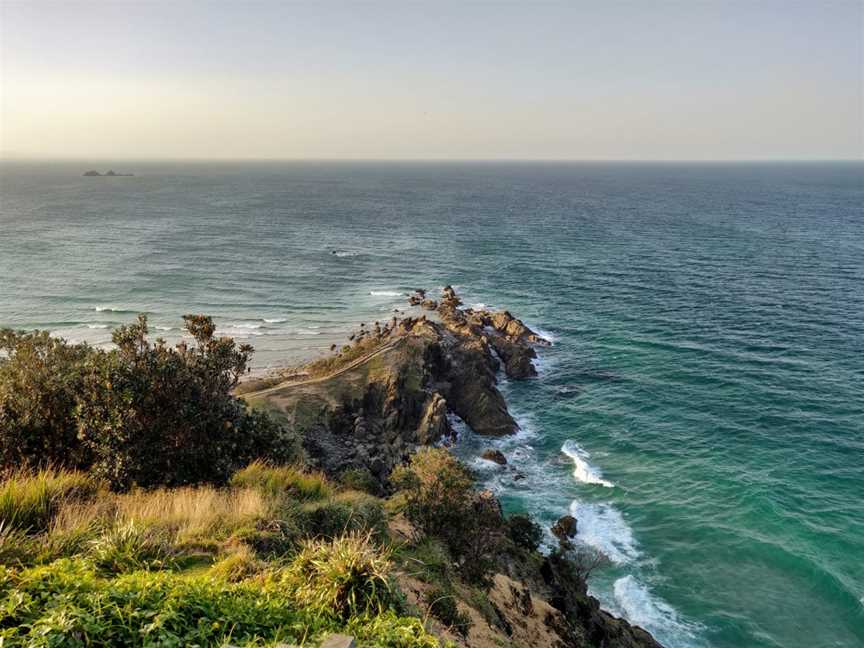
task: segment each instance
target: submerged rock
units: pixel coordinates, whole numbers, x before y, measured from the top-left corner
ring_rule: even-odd
[[[490,448],[483,451],[480,458],[491,461],[500,465],[505,465],[508,463],[506,458],[504,454],[499,450]]]

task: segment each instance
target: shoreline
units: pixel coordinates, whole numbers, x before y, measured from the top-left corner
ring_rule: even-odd
[[[501,451],[494,450],[496,440],[517,439],[521,429],[498,386],[503,375],[508,381],[536,377],[537,347],[547,347],[553,344],[506,311],[465,308],[455,291],[447,286],[440,300],[429,299],[421,289],[408,297],[415,314],[393,319],[382,327],[379,322],[350,334],[349,343],[327,355],[288,370],[248,378],[236,392],[251,404],[278,410],[294,423],[313,401],[323,407],[306,424],[307,449],[323,473],[336,476],[347,470],[369,470],[386,492],[389,472],[426,445],[460,446],[453,420],[465,425],[474,437],[484,439],[486,447],[473,458],[512,472],[514,479],[524,478]],[[577,552],[575,541],[578,522],[569,511],[562,511],[560,520],[551,530],[551,537],[558,539],[560,552]],[[418,411],[417,428],[413,433],[387,425],[400,418],[402,409]],[[418,384],[432,386],[431,393],[393,385],[412,373],[422,374]],[[583,594],[596,611],[614,623],[632,626],[600,609],[599,601],[587,595],[587,583],[582,581]],[[471,396],[466,400],[444,386],[455,382]],[[659,645],[643,628],[631,627],[647,636],[646,642],[620,645]],[[369,411],[368,393],[378,393],[378,411]],[[333,430],[333,417],[348,421],[346,426]],[[377,437],[387,450],[379,453]],[[450,360],[441,362],[442,354]],[[405,352],[413,346],[415,353]]]

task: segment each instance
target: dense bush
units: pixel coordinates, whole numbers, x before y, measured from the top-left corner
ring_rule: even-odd
[[[77,422],[73,414],[83,383],[86,364],[99,354],[88,345],[71,345],[60,339],[51,337],[47,332],[18,333],[5,329],[0,331],[0,467],[12,467],[32,463],[55,463],[73,467],[81,467],[88,463],[77,437],[78,429]]]
[[[116,348],[108,352],[83,345],[72,345],[42,333],[16,333],[7,330],[0,333],[0,348],[6,357],[0,363],[0,467],[51,463],[62,466],[88,468],[120,490],[131,486],[176,485],[203,482],[224,483],[236,469],[262,456],[280,462],[298,461],[302,455],[298,439],[263,412],[251,410],[231,393],[247,367],[252,348],[227,338],[214,338],[215,327],[210,317],[185,315],[186,329],[196,342],[169,347],[161,340],[149,342],[146,316],[140,315],[136,323],[118,328],[112,338]]]
[[[489,492],[476,492],[473,488],[473,478],[471,472],[444,448],[423,448],[413,455],[409,464],[394,471],[392,478],[395,485],[402,490],[405,497],[405,515],[421,534],[440,538],[459,562],[464,576],[470,581],[482,581],[493,566],[496,553],[503,539],[504,521],[496,498]]]
[[[537,551],[543,536],[542,528],[534,522],[527,515],[511,515],[507,520],[507,529],[510,540],[518,547],[532,551]]]

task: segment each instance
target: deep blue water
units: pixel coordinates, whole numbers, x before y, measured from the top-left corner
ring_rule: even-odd
[[[65,337],[105,344],[112,327],[145,310],[160,334],[174,338],[184,312],[214,314],[222,330],[254,344],[259,367],[282,365],[324,350],[356,322],[388,317],[407,289],[455,284],[468,302],[508,308],[555,338],[555,346],[541,353],[539,379],[503,385],[524,429],[514,438],[497,442],[527,479],[519,481],[472,458],[483,442],[465,430],[459,451],[512,510],[528,510],[547,524],[571,509],[579,520],[579,541],[605,551],[613,564],[592,578],[592,589],[608,607],[651,630],[668,646],[815,648],[864,645],[864,164],[525,164],[341,163],[203,164],[110,163],[135,178],[82,178],[93,162],[0,164],[0,326],[47,328]]]

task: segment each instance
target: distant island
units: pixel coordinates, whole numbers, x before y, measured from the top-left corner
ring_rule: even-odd
[[[130,173],[117,173],[112,170],[110,170],[103,174],[95,170],[89,170],[84,173],[83,176],[88,177],[130,177],[134,175]]]

